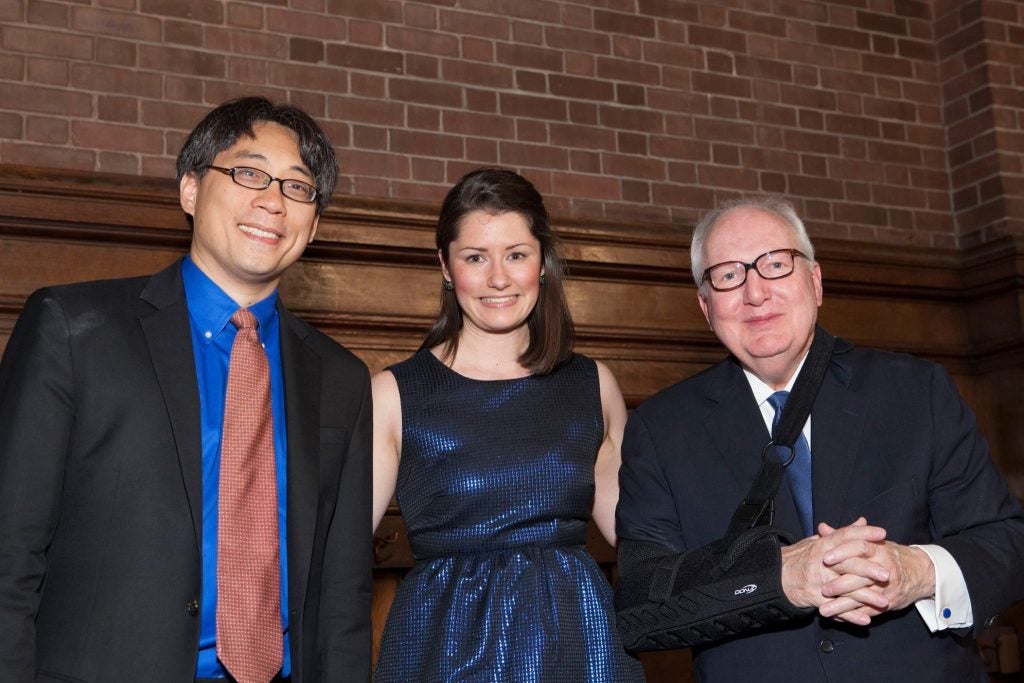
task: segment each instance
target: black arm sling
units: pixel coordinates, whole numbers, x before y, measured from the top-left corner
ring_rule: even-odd
[[[831,358],[836,339],[818,326],[808,354],[791,392],[782,415],[762,453],[760,470],[750,489],[734,513],[724,538],[682,554],[673,554],[654,544],[625,540],[620,541],[619,561],[621,574],[616,589],[617,624],[625,646],[634,651],[667,649],[709,644],[813,613],[813,608],[799,608],[788,601],[781,587],[781,546],[795,541],[786,531],[772,526],[775,497],[787,466],[794,458],[794,446],[810,413]]]

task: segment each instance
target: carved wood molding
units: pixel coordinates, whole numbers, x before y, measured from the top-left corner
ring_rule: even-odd
[[[1024,283],[1024,250],[1018,239],[1008,237],[961,252],[921,247],[900,248],[822,238],[815,241],[825,277],[826,303],[821,316],[827,325],[856,340],[967,365],[999,363],[1020,353],[1022,333],[1016,306]],[[318,237],[282,286],[283,294],[297,312],[343,341],[379,354],[413,348],[435,311],[438,281],[433,236],[436,207],[423,204],[370,200],[337,196],[323,216]],[[577,318],[580,348],[613,357],[676,363],[707,363],[722,352],[697,309],[688,256],[690,228],[553,218],[570,271],[569,296]],[[30,251],[42,259],[65,259],[54,281],[102,276],[103,267],[85,267],[89,256],[101,248],[139,258],[111,258],[111,276],[153,270],[153,262],[168,262],[187,249],[191,231],[178,203],[176,184],[173,180],[0,164],[0,258],[23,260]],[[0,287],[0,316],[15,316],[26,294],[41,282],[7,277]],[[408,305],[381,305],[375,299],[400,286],[415,293]],[[75,251],[83,253],[83,262],[74,262]]]
[[[1024,427],[1018,426],[1016,389],[1024,373],[1024,242],[1007,237],[962,251],[912,247],[899,248],[824,238],[815,240],[827,292],[820,319],[831,331],[860,343],[913,353],[940,361],[965,383],[1003,448],[993,452],[1015,453],[1024,441]],[[27,295],[37,287],[58,282],[150,273],[186,252],[191,234],[173,180],[6,165],[0,165],[0,350]],[[634,406],[653,392],[720,359],[725,354],[699,312],[688,256],[691,227],[584,221],[558,216],[552,218],[568,265],[567,293],[577,323],[578,349],[607,363],[618,378],[629,406]],[[337,196],[321,219],[317,239],[282,282],[282,295],[294,311],[359,354],[374,370],[408,356],[418,345],[436,309],[440,285],[434,242],[435,206]],[[378,533],[378,566],[398,569],[411,565],[411,553],[400,517],[392,509]],[[612,562],[614,555],[594,537],[589,545],[603,562]],[[1003,457],[1000,464],[1010,475],[1021,468],[1016,459]]]

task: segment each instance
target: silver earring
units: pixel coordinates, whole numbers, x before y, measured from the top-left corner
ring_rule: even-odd
[[[539,282],[541,286],[545,286],[545,276],[544,274],[540,274],[539,278]]]
[[[443,282],[444,289],[448,291],[453,291],[454,289],[454,285],[452,281],[445,279]]]

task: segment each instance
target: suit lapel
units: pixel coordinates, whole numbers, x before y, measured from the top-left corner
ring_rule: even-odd
[[[199,399],[189,318],[180,272],[180,261],[172,266],[154,275],[139,296],[153,308],[141,314],[139,319],[167,410],[175,440],[183,483],[191,510],[198,550],[201,546],[202,512],[202,450]]]
[[[851,369],[843,353],[853,347],[847,342],[837,339],[836,352],[822,385],[812,411],[811,436],[814,517],[816,521],[825,521],[833,526],[850,523],[854,520],[842,518],[858,461],[858,454],[867,408],[864,397],[851,389]]]
[[[705,427],[744,495],[758,470],[760,464],[757,455],[769,438],[766,430],[761,425],[762,421],[748,384],[738,363],[731,359],[723,364],[721,373],[712,380],[706,394],[707,413],[704,417]]]
[[[747,494],[760,469],[762,450],[769,440],[770,436],[741,367],[735,359],[731,358],[720,365],[709,383],[705,397],[707,410],[703,417],[706,430],[732,475],[736,485],[734,499],[726,503],[735,509]],[[784,482],[776,496],[775,505],[774,524],[799,535],[800,526],[794,504]]]
[[[278,309],[281,322],[281,352],[284,380],[287,432],[287,507],[289,588],[292,604],[301,604],[305,591],[314,539],[319,486],[320,381],[321,359],[304,341],[306,331],[291,314],[279,302]]]

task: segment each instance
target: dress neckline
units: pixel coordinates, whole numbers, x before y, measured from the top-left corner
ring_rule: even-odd
[[[480,379],[467,376],[455,370],[435,356],[430,349],[423,349],[424,353],[429,356],[432,361],[449,373],[465,381],[486,384],[518,382],[524,380],[532,379],[537,376],[531,373],[520,377],[511,378]]]

